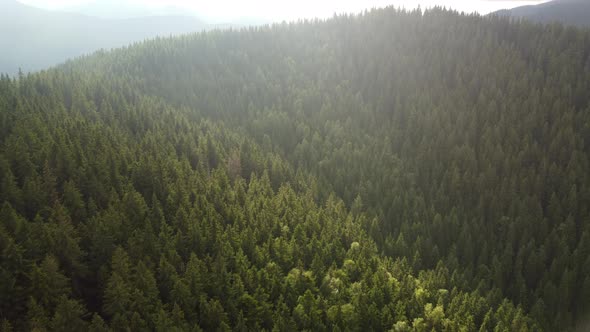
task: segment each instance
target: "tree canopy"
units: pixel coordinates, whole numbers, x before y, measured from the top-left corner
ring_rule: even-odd
[[[458,13],[441,9],[405,11],[388,8],[352,15],[158,39],[74,60],[52,69],[16,77],[0,76],[0,318],[2,330],[77,331],[291,330],[336,331],[549,331],[573,329],[588,316],[590,303],[590,32],[580,29]]]

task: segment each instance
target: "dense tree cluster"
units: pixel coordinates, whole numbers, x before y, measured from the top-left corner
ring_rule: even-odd
[[[538,25],[495,17],[468,16],[440,9],[406,12],[388,8],[350,16],[230,31],[217,31],[145,42],[112,52],[100,52],[40,73],[0,78],[0,310],[1,330],[162,330],[276,330],[509,331],[566,330],[585,320],[590,304],[590,32],[556,25]]]

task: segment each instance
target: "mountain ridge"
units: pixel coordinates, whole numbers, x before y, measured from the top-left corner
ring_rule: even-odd
[[[13,0],[2,1],[2,10],[0,14],[0,47],[5,51],[0,54],[0,72],[12,75],[16,74],[19,68],[26,72],[44,69],[72,58],[91,53],[101,49],[110,49],[126,46],[132,43],[161,36],[166,36],[190,33],[223,26],[224,25],[209,25],[191,16],[157,16],[111,19],[101,18],[75,13],[45,10],[29,6]]]
[[[518,18],[523,18],[537,22],[544,23],[550,23],[559,22],[564,24],[585,27],[590,27],[590,1],[582,0],[555,0],[535,5],[527,5],[509,9],[500,10],[493,13],[500,16],[508,16]]]

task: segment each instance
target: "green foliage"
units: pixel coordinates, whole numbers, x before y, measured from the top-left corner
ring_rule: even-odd
[[[0,316],[3,330],[198,330],[507,331],[568,330],[585,317],[590,306],[590,159],[590,61],[590,35],[588,31],[464,15],[439,9],[407,12],[389,8],[356,15],[230,31],[219,31],[144,42],[125,49],[100,53],[17,79],[0,78],[0,220]]]

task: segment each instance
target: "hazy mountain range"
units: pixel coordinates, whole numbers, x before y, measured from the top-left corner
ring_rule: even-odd
[[[156,9],[113,0],[101,0],[75,6],[64,7],[59,11],[52,11],[29,6],[13,0],[0,0],[0,73],[17,74],[19,69],[26,72],[44,69],[78,56],[91,53],[97,50],[115,48],[158,36],[166,36],[201,31],[206,29],[259,24],[265,23],[260,20],[246,19],[221,25],[212,25],[196,16],[187,16],[196,14],[173,6]],[[556,0],[546,3],[533,6],[524,6],[496,12],[498,14],[525,18],[542,22],[560,21],[567,24],[582,25],[590,25],[590,0]]]
[[[131,43],[159,36],[166,36],[200,31],[223,26],[219,25],[209,25],[194,17],[177,15],[136,17],[123,19],[110,19],[94,17],[80,14],[44,10],[28,6],[13,0],[1,0],[0,5],[0,67],[0,72],[15,75],[20,67],[24,72],[38,70],[63,62],[67,59],[90,53],[100,49],[108,49],[125,46]]]
[[[502,10],[495,13],[497,14],[525,18],[534,21],[543,23],[560,22],[570,25],[585,26],[590,26],[590,0],[556,0],[536,5],[523,6],[507,10]]]
[[[78,4],[63,7],[59,10],[66,12],[82,14],[90,16],[111,19],[120,19],[155,16],[184,16],[194,14],[192,13],[187,13],[186,9],[170,6],[154,8],[127,1],[115,0],[95,0],[95,1]]]

